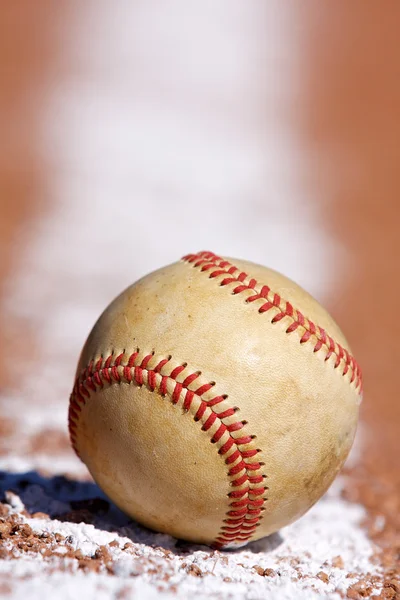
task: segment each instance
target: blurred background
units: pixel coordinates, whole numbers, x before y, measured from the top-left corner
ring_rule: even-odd
[[[69,448],[66,430],[67,403],[78,355],[87,334],[102,308],[123,288],[148,271],[202,249],[266,264],[295,279],[326,305],[344,331],[364,373],[365,394],[356,457],[347,469],[350,483],[344,494],[395,521],[399,513],[399,437],[400,403],[398,397],[399,330],[400,182],[400,53],[398,47],[400,5],[363,2],[251,3],[238,2],[163,3],[138,1],[36,2],[3,2],[0,17],[0,409],[0,468],[19,471],[34,468],[76,473],[81,469]]]

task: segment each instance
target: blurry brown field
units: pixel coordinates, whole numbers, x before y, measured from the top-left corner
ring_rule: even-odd
[[[364,504],[370,511],[369,529],[374,539],[386,548],[387,569],[394,569],[400,558],[400,408],[397,373],[400,354],[398,308],[400,301],[399,259],[400,255],[400,119],[400,56],[398,36],[400,20],[400,5],[364,3],[347,4],[310,2],[297,19],[304,45],[302,84],[292,124],[300,133],[302,147],[307,158],[304,176],[304,190],[317,186],[319,191],[318,210],[326,234],[335,238],[344,250],[339,255],[340,264],[336,265],[336,283],[327,305],[342,328],[364,372],[364,400],[362,408],[363,446],[359,464],[348,472],[352,483],[346,490],[347,498]],[[6,286],[21,265],[26,248],[31,220],[51,209],[51,200],[46,192],[50,177],[51,157],[44,156],[38,145],[43,96],[50,87],[58,85],[65,72],[76,69],[76,64],[65,64],[59,32],[68,28],[69,11],[79,11],[79,4],[41,2],[8,3],[1,8],[0,27],[0,294],[5,294]],[[17,353],[26,343],[23,326],[9,323],[7,313],[1,316],[0,346],[3,357],[0,361],[0,386],[13,386],[13,378],[3,359],[11,347]],[[387,522],[382,532],[375,530],[373,516],[384,513]],[[33,345],[40,345],[41,330],[28,330],[28,338]],[[0,434],[8,436],[7,415],[4,420]],[[21,337],[13,340],[16,330]],[[268,211],[267,197],[263,209]]]

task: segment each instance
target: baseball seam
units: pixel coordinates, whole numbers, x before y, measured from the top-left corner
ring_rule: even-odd
[[[249,541],[259,525],[267,498],[263,496],[268,489],[263,483],[267,475],[261,471],[264,463],[257,460],[257,455],[262,451],[254,445],[256,436],[247,434],[247,421],[237,420],[238,407],[227,406],[227,395],[213,395],[214,382],[206,382],[202,379],[200,371],[191,371],[186,363],[173,365],[171,356],[159,359],[154,352],[145,354],[137,350],[129,355],[124,351],[116,356],[113,352],[106,358],[93,359],[77,378],[70,398],[69,411],[69,432],[72,445],[78,456],[78,426],[80,414],[91,394],[107,385],[126,383],[145,387],[150,391],[159,393],[163,397],[167,396],[172,403],[181,407],[184,412],[192,414],[195,421],[199,421],[202,425],[201,429],[209,433],[211,442],[218,448],[218,454],[224,457],[228,469],[227,473],[232,491],[228,493],[230,501],[229,508],[219,533],[213,544],[217,548],[242,545]]]
[[[271,324],[277,323],[286,317],[290,323],[286,329],[287,334],[298,331],[300,344],[314,343],[314,353],[319,352],[322,348],[326,348],[325,362],[333,356],[337,357],[333,366],[336,369],[343,364],[342,376],[350,372],[350,383],[354,383],[355,387],[359,394],[362,394],[362,374],[359,365],[346,349],[338,343],[323,329],[305,316],[289,302],[276,293],[267,285],[262,285],[228,261],[208,251],[203,251],[196,254],[190,254],[183,257],[182,261],[192,264],[196,268],[208,275],[210,279],[217,278],[221,287],[234,283],[235,287],[231,290],[233,295],[237,295],[246,291],[251,293],[246,298],[246,303],[256,303],[259,313],[263,314],[271,311],[272,316]]]

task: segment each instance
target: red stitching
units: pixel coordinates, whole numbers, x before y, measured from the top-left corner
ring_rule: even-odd
[[[194,397],[194,392],[189,390],[187,390],[185,395],[185,399],[183,405],[183,410],[188,411],[189,411],[190,407]]]
[[[215,412],[212,412],[204,424],[202,428],[202,430],[206,431],[211,428],[212,424],[213,425],[217,418],[217,416]]]
[[[239,452],[238,450],[235,450],[232,454],[227,457],[225,461],[225,464],[231,464],[236,461],[239,457],[240,456],[245,457],[245,453],[244,451],[240,453]]]
[[[202,417],[207,407],[207,403],[203,401],[200,405],[197,411],[195,416],[195,420],[199,421]]]
[[[317,326],[278,294],[273,292],[267,285],[261,285],[253,278],[243,272],[236,275],[239,269],[227,261],[209,251],[184,256],[182,260],[191,264],[195,267],[201,264],[201,270],[207,273],[211,279],[221,275],[230,275],[219,281],[219,285],[223,286],[233,283],[241,283],[231,291],[236,295],[246,290],[256,292],[246,298],[246,302],[251,303],[257,300],[266,300],[258,309],[260,315],[274,309],[275,314],[270,321],[275,324],[282,320],[286,317],[292,321],[285,330],[288,335],[301,327],[299,334],[301,344],[314,343],[314,353],[319,352],[324,346],[327,351],[325,358],[326,362],[333,354],[336,358],[334,367],[338,368],[340,364],[344,364],[342,373],[344,377],[351,370],[350,384],[355,382],[355,386],[359,393],[362,394],[362,373],[359,365],[349,352],[328,335],[322,327]]]
[[[216,396],[216,397],[210,400],[209,401],[209,406],[213,407],[220,403],[225,399],[226,399],[226,396]]]
[[[163,397],[164,396],[167,394],[167,385],[169,377],[163,376],[161,380],[160,387],[160,393]]]
[[[249,479],[247,472],[246,471],[243,475],[232,481],[231,484],[234,487],[239,487],[245,484]],[[230,474],[230,472],[227,473]]]
[[[246,435],[239,437],[234,437],[237,431],[242,431],[247,423],[239,420],[232,423],[223,423],[224,419],[231,419],[238,408],[231,407],[218,413],[214,409],[228,397],[223,394],[206,400],[202,396],[215,386],[215,382],[203,383],[196,389],[189,389],[202,374],[198,371],[188,374],[181,382],[176,379],[187,368],[187,363],[175,367],[169,375],[160,373],[171,358],[160,360],[154,368],[149,367],[150,362],[154,357],[154,353],[145,355],[140,361],[139,350],[131,354],[124,362],[125,352],[116,357],[112,354],[106,358],[101,357],[96,362],[92,361],[76,380],[70,400],[68,421],[71,444],[79,457],[77,430],[81,410],[92,393],[106,384],[110,385],[125,382],[146,387],[152,391],[158,391],[163,396],[168,395],[172,403],[177,404],[184,394],[182,408],[186,411],[190,410],[194,398],[200,398],[201,402],[194,416],[195,421],[201,421],[207,409],[211,411],[200,428],[204,431],[211,431],[209,440],[213,443],[222,443],[217,453],[225,457],[225,463],[228,467],[227,474],[233,489],[228,495],[230,499],[230,508],[214,544],[217,549],[236,542],[243,543],[251,538],[262,517],[262,511],[266,498],[258,498],[268,490],[265,486],[260,486],[264,479],[263,475],[255,473],[261,470],[263,465],[254,458],[261,450],[247,448],[255,436]],[[226,433],[227,439],[223,444],[221,440]],[[171,384],[169,392],[167,383]]]

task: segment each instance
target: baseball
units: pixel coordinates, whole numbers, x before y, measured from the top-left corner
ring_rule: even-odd
[[[292,281],[273,270],[246,261],[220,257],[210,252],[199,252],[146,276],[119,295],[98,319],[83,348],[70,401],[69,426],[72,445],[100,487],[125,513],[153,530],[218,548],[235,548],[272,533],[302,516],[326,491],[346,459],[354,439],[361,396],[361,372],[339,327],[318,302]]]

